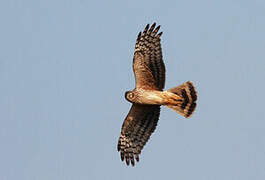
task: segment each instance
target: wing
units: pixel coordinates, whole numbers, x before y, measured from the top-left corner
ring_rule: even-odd
[[[163,90],[165,83],[165,66],[162,57],[162,51],[160,41],[160,37],[162,34],[162,32],[158,33],[160,26],[154,27],[157,25],[154,23],[149,29],[149,23],[144,29],[143,33],[140,32],[136,41],[134,56],[133,63],[133,68],[135,76],[136,88],[153,89]]]
[[[135,162],[135,158],[137,162],[138,160],[139,162],[139,155],[141,151],[155,129],[156,128],[159,117],[160,111],[160,106],[154,105],[147,105],[133,104],[126,118],[123,123],[121,132],[118,143],[118,151],[120,151],[121,158],[122,162],[125,158],[126,160],[126,164],[129,165],[130,163],[134,166]]]

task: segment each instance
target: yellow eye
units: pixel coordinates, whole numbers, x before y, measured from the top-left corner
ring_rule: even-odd
[[[133,99],[134,97],[134,93],[130,92],[132,93],[128,93],[128,97],[129,99]]]

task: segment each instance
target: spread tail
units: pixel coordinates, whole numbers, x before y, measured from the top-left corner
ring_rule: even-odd
[[[183,98],[183,102],[181,104],[177,105],[167,105],[167,107],[168,107],[187,118],[190,117],[195,110],[196,107],[197,93],[193,84],[189,81],[187,81],[181,85],[170,89],[167,91],[173,93]]]

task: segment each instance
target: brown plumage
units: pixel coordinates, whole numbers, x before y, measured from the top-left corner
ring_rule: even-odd
[[[160,112],[160,106],[156,105],[149,105],[133,104],[122,126],[121,136],[120,136],[118,144],[118,151],[121,151],[120,155],[122,160],[126,160],[127,165],[131,164],[134,165],[134,157],[138,162],[139,160],[139,155],[144,146],[148,140],[152,132],[155,130],[159,116]]]
[[[162,51],[160,42],[160,38],[163,32],[157,33],[161,26],[157,26],[154,30],[156,24],[154,23],[149,30],[149,23],[144,29],[143,33],[139,32],[136,42],[133,63],[133,68],[136,79],[136,88],[154,89],[161,90],[164,88],[165,82],[165,66],[162,57]]]
[[[172,109],[186,118],[191,116],[196,107],[197,93],[192,83],[188,81],[179,86],[172,88],[167,91],[163,91],[165,84],[165,66],[162,57],[162,51],[160,42],[160,38],[163,32],[158,33],[160,26],[156,26],[155,22],[149,29],[149,24],[145,27],[144,31],[139,33],[136,42],[133,61],[133,69],[135,77],[136,87],[133,91],[129,91],[125,93],[125,98],[133,104],[128,114],[123,123],[120,138],[119,136],[118,147],[122,161],[125,160],[127,165],[131,164],[135,166],[135,160],[139,162],[139,156],[144,146],[156,128],[160,113],[160,106],[164,105]]]

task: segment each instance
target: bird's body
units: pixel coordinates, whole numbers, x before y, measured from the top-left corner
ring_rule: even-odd
[[[160,42],[160,38],[163,32],[158,33],[160,26],[155,27],[155,22],[149,29],[149,23],[145,28],[142,34],[141,31],[137,38],[135,48],[133,62],[133,69],[135,77],[135,82],[136,86],[134,90],[125,92],[125,98],[133,104],[123,123],[121,132],[118,143],[118,151],[120,151],[121,159],[126,161],[127,166],[131,163],[134,166],[135,160],[139,162],[139,156],[144,146],[156,128],[160,113],[160,106],[167,106],[186,118],[191,116],[196,107],[197,94],[195,88],[192,83],[188,81],[178,86],[165,91],[163,90],[165,85],[165,67],[162,56],[162,51]]]
[[[127,100],[133,103],[151,105],[177,105],[181,103],[183,98],[173,93],[168,91],[150,90],[147,89],[147,90],[139,88],[137,88],[130,92],[133,93],[135,96],[136,97],[132,99],[134,100],[130,100],[128,97]]]

